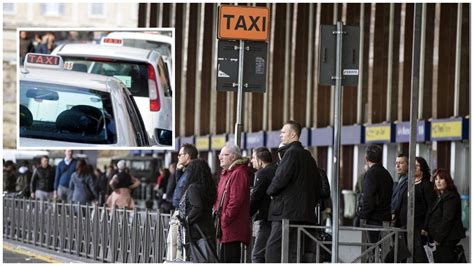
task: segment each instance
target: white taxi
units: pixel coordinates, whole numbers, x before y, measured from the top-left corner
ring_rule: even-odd
[[[19,76],[19,147],[91,147],[100,148],[149,146],[149,140],[136,104],[131,94],[125,86],[119,79],[107,76],[68,71],[64,71],[63,59],[59,56],[30,53],[26,55],[24,66]]]
[[[132,94],[138,106],[151,142],[154,145],[158,144],[168,146],[172,146],[173,106],[172,89],[168,73],[164,62],[160,54],[155,51],[129,47],[124,47],[122,39],[105,38],[101,42],[107,45],[83,44],[64,44],[57,47],[52,54],[60,55],[64,60],[68,70],[99,74],[118,78],[125,84]]]

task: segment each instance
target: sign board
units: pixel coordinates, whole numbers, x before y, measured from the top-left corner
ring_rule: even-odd
[[[365,142],[368,143],[388,143],[392,142],[392,124],[378,124],[374,125],[366,126],[365,131]]]
[[[265,7],[250,7],[244,6],[222,5],[219,8],[218,39],[237,40],[266,41],[268,40],[269,25],[270,23],[269,12],[269,8]]]
[[[196,137],[196,142],[195,146],[198,151],[205,151],[209,150],[209,146],[210,142],[209,140],[209,136],[198,136],[200,137]]]
[[[410,126],[410,122],[403,122],[396,124],[396,142],[399,143],[408,143],[410,140],[410,132],[411,134]],[[430,123],[425,120],[420,120],[422,121],[417,121],[417,134],[416,141],[419,142],[423,142],[428,140],[429,138],[429,124]]]
[[[257,92],[264,93],[266,90],[267,50],[268,44],[263,42],[245,42],[243,78],[243,92]],[[218,40],[218,47],[217,70],[217,82],[216,87],[217,91],[237,91],[238,85],[239,50],[239,41]]]
[[[219,150],[223,148],[226,142],[227,136],[225,133],[224,135],[220,135],[214,136],[211,137],[211,149],[214,150]]]
[[[468,133],[468,124],[466,119],[462,118],[452,118],[450,119],[439,119],[431,121],[431,139],[434,141],[453,141],[457,140],[468,139],[469,134]]]
[[[357,26],[343,26],[343,32],[344,30],[342,45],[342,73],[343,77],[342,82],[342,86],[358,86],[359,68],[359,34],[360,28]],[[335,85],[336,80],[332,78],[336,77],[336,34],[333,33],[336,31],[336,25],[321,25],[320,54],[319,83],[321,85]]]

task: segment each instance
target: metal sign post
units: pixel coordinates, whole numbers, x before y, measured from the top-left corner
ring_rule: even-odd
[[[235,144],[239,147],[241,147],[241,142],[242,122],[242,118],[243,84],[243,76],[244,56],[245,42],[242,40],[240,40],[239,51],[239,64],[238,75],[237,108],[237,117],[235,127]]]
[[[331,79],[335,79],[336,86],[335,87],[335,103],[334,126],[334,143],[333,147],[334,155],[333,164],[334,164],[332,180],[333,189],[332,190],[333,205],[332,218],[332,254],[331,263],[338,263],[338,250],[339,228],[339,197],[338,193],[339,189],[339,175],[340,169],[339,165],[340,159],[340,145],[341,127],[342,121],[341,117],[342,95],[342,51],[343,31],[342,22],[337,22],[336,26],[336,30],[332,33],[336,35],[336,75]]]
[[[407,208],[407,237],[408,249],[414,256],[414,222],[415,200],[415,182],[414,178],[415,166],[416,146],[418,111],[419,86],[420,70],[420,54],[421,36],[422,4],[415,4],[414,10],[413,41],[412,77],[411,90],[410,115],[410,130],[409,153],[408,191]],[[408,263],[413,262],[413,256],[408,258]]]

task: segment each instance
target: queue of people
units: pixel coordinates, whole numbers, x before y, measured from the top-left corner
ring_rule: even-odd
[[[330,189],[325,171],[319,168],[311,153],[300,143],[301,125],[289,120],[280,131],[281,144],[278,150],[279,161],[273,161],[271,151],[265,147],[254,148],[251,160],[242,156],[240,148],[231,142],[225,144],[218,156],[221,171],[214,177],[206,161],[198,158],[198,151],[194,145],[184,143],[180,148],[177,163],[170,164],[169,170],[161,169],[155,188],[158,193],[158,209],[167,212],[172,211],[167,244],[167,259],[173,261],[237,263],[242,261],[243,248],[249,245],[252,239],[252,223],[256,223],[255,239],[251,256],[254,263],[281,263],[282,231],[282,219],[288,219],[290,224],[309,225],[321,224],[317,210],[320,206],[325,213],[330,213]],[[140,185],[140,181],[131,175],[124,161],[119,161],[116,166],[110,165],[103,174],[99,169],[93,169],[84,159],[74,159],[72,150],[65,150],[65,156],[54,172],[46,155],[41,158],[41,164],[29,173],[28,166],[23,164],[19,171],[22,178],[15,178],[15,164],[4,162],[4,190],[9,191],[26,191],[32,199],[70,201],[81,204],[106,203],[108,207],[135,208],[131,192]],[[414,176],[415,190],[414,231],[414,253],[401,258],[401,262],[411,255],[414,262],[428,262],[424,247],[428,241],[436,247],[433,254],[435,262],[457,262],[457,244],[466,235],[461,221],[461,199],[449,171],[437,168],[432,175],[428,164],[424,158],[416,156]],[[408,204],[408,157],[402,153],[397,156],[395,164],[399,182],[394,182],[391,175],[382,164],[382,147],[371,144],[365,151],[366,171],[358,180],[359,193],[358,216],[362,225],[381,226],[385,224],[406,229]],[[289,262],[297,262],[297,230],[289,227]],[[368,237],[370,244],[380,240],[380,232],[369,232]]]

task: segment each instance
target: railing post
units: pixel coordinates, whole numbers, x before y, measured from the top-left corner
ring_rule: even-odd
[[[80,209],[80,205],[78,202],[77,204],[78,209],[77,207],[78,212],[76,218],[77,216],[77,225],[75,238],[76,250],[76,254],[77,256],[81,256],[80,252],[80,248],[82,240],[81,241],[82,231],[82,210]]]
[[[59,214],[57,201],[54,201],[53,216],[53,223],[52,227],[53,231],[53,238],[52,242],[53,250],[56,250],[57,245],[58,241],[58,224]]]
[[[89,256],[89,252],[91,245],[92,247],[90,240],[91,242],[91,213],[91,209],[88,203],[87,203],[85,207],[86,211],[85,224],[85,239],[84,243],[85,257],[88,258]]]
[[[11,204],[10,202],[10,239],[14,240],[15,223],[16,225],[14,216],[15,214],[15,204],[14,199],[12,196],[10,199]]]
[[[125,207],[123,208],[122,223],[122,230],[121,243],[122,259],[122,263],[126,263],[127,261],[127,240],[128,218],[128,214]]]
[[[399,243],[398,240],[399,240],[398,238],[399,234],[398,230],[395,230],[395,234],[394,247],[394,263],[398,263],[398,247]]]
[[[108,220],[109,214],[109,213],[107,209],[105,204],[104,203],[103,209],[102,228],[102,239],[101,244],[102,250],[101,257],[101,261],[104,262],[106,261],[106,255],[108,250],[110,250],[111,241],[109,241],[109,234],[107,234],[108,226],[109,218]]]
[[[289,220],[287,219],[282,219],[282,235],[281,254],[281,262],[284,263],[288,263],[289,259]]]
[[[364,243],[368,243],[368,236],[369,232],[365,230],[361,230],[362,235],[361,242]],[[360,219],[360,227],[365,229],[367,221],[364,219]],[[368,262],[368,255],[364,255],[359,262],[364,263]],[[366,245],[362,245],[361,249],[361,253],[363,253],[367,250],[367,246]]]
[[[166,241],[163,236],[161,214],[159,210],[157,210],[157,220],[155,228],[155,244],[155,263],[161,263],[163,262],[163,258],[162,245],[163,241]]]
[[[115,206],[113,206],[111,222],[111,227],[112,237],[111,235],[112,241],[111,239],[112,245],[111,251],[112,257],[111,262],[114,263],[115,263],[116,259],[117,245],[117,222],[117,217],[116,210]]]
[[[142,257],[143,255],[143,263],[149,263],[150,261],[150,236],[149,232],[151,231],[150,228],[149,218],[150,212],[149,214],[148,209],[146,209],[145,212],[145,218],[143,227],[143,231],[144,239]]]
[[[137,208],[135,207],[134,206],[132,223],[131,230],[131,255],[132,263],[138,263],[138,251],[139,243],[137,235],[137,231],[139,231],[139,227],[137,215]]]
[[[93,208],[93,212],[92,225],[93,225],[92,230],[92,255],[94,260],[97,260],[97,254],[99,234],[100,232],[99,228],[99,224],[98,220],[99,212],[97,204],[94,204]]]
[[[74,216],[72,202],[70,202],[68,203],[69,215],[69,228],[68,232],[69,232],[68,236],[68,240],[69,254],[72,254],[73,235],[74,221]]]
[[[22,199],[23,204],[22,205],[23,209],[22,210],[23,214],[22,227],[22,242],[25,243],[26,241],[27,236],[28,232],[26,226],[27,208],[27,199]]]

